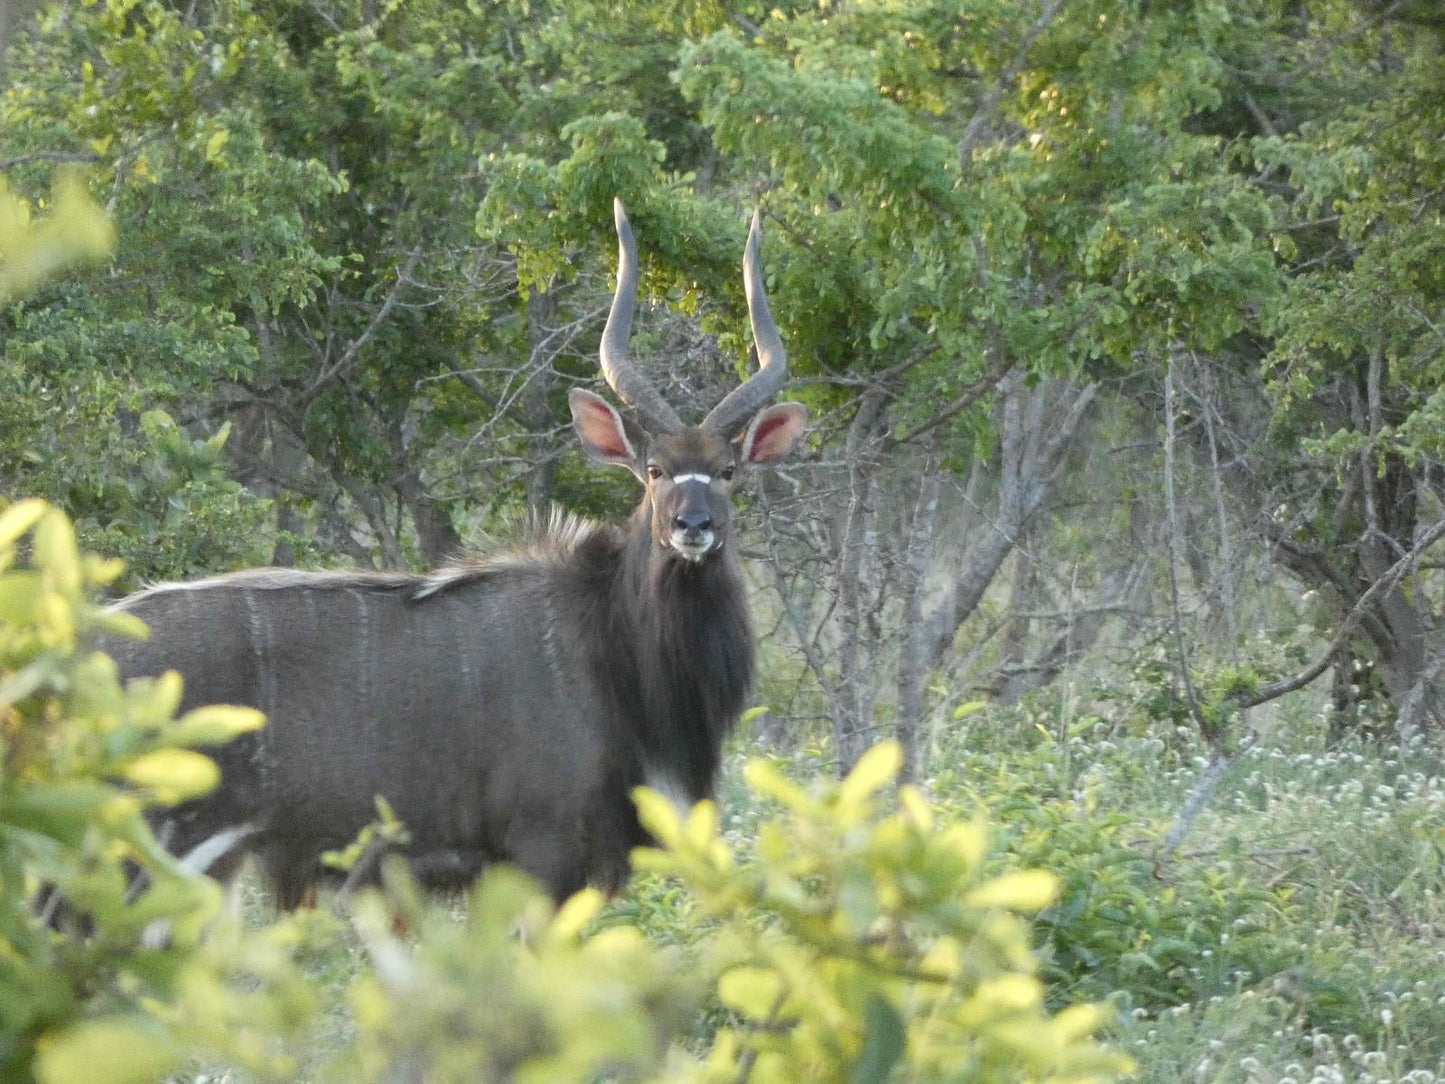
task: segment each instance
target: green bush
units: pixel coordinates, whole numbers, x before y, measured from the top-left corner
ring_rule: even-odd
[[[0,1076],[7,1080],[73,1081],[93,1078],[97,1055],[106,1050],[109,1081],[154,1080],[179,1062],[183,1048],[165,1026],[163,1009],[183,986],[203,929],[219,910],[220,891],[212,881],[183,869],[157,844],[144,819],[145,807],[205,792],[218,778],[214,763],[189,747],[220,741],[263,721],[256,711],[210,707],[174,718],[182,689],[175,676],[120,687],[112,661],[84,646],[97,631],[143,635],[136,619],[97,607],[86,596],[118,575],[120,563],[81,556],[69,520],[39,501],[24,501],[0,513]],[[55,931],[37,915],[32,901],[43,884],[68,915],[85,917],[69,934]],[[33,568],[16,570],[17,541],[29,531]],[[165,947],[150,946],[145,930],[163,920],[169,931]],[[133,890],[130,866],[143,871],[148,888]]]
[[[1151,1012],[1234,992],[1297,962],[1298,955],[1282,932],[1296,913],[1288,890],[1251,881],[1238,848],[1227,845],[1159,861],[1160,840],[1199,766],[1190,755],[1200,751],[1164,721],[1142,735],[1131,734],[1132,722],[1115,725],[1087,713],[1062,725],[1050,716],[1060,708],[1044,697],[1042,715],[1028,708],[990,712],[966,750],[961,748],[940,788],[948,805],[981,806],[1004,830],[1000,848],[1012,865],[1050,869],[1059,879],[1058,902],[1040,911],[1033,922],[1053,1000],[1118,998],[1128,1008]]]
[[[987,872],[987,831],[981,823],[938,822],[917,789],[903,788],[899,811],[879,819],[877,793],[895,774],[902,758],[897,746],[888,742],[871,750],[842,784],[805,791],[762,760],[751,763],[745,773],[754,791],[781,804],[784,813],[762,824],[753,862],[740,866],[732,849],[718,837],[715,807],[703,802],[682,822],[656,794],[640,793],[639,809],[664,848],[637,853],[639,867],[680,877],[721,928],[708,947],[721,1001],[733,1014],[701,1069],[689,1078],[709,1081],[884,1080],[895,1074],[908,1081],[1105,1079],[1127,1068],[1128,1061],[1099,1047],[1091,1038],[1104,1016],[1095,1006],[1078,1005],[1049,1016],[1022,914],[1052,903],[1057,880],[1041,870],[1017,871],[992,878]]]

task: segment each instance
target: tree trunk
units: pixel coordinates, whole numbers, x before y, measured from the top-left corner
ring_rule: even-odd
[[[874,679],[860,664],[860,643],[863,632],[862,606],[865,545],[876,511],[873,500],[878,432],[884,400],[881,393],[865,393],[848,434],[846,453],[849,475],[848,492],[835,575],[839,640],[837,655],[839,697],[832,710],[838,775],[846,775],[866,748],[873,724],[870,712],[866,719],[862,711],[872,702],[868,691]]]
[[[550,395],[555,378],[553,350],[549,340],[557,318],[557,299],[552,291],[534,290],[527,303],[528,338],[530,346],[528,380],[521,402],[521,409],[527,431],[532,435],[532,466],[526,480],[527,501],[533,512],[545,515],[553,502],[557,469],[557,443],[553,433],[555,423],[550,404]]]

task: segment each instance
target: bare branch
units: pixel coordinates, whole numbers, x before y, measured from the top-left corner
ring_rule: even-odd
[[[37,151],[6,158],[0,158],[0,172],[19,166],[39,161],[49,161],[65,163],[94,163],[100,161],[99,155],[88,152],[44,151]]]
[[[1005,91],[1011,87],[1019,75],[1036,40],[1062,8],[1065,0],[1052,0],[1026,32],[1008,66],[986,95],[966,127],[958,148],[958,157],[961,164],[966,166],[972,150],[997,107]]]
[[[1180,812],[1167,831],[1155,861],[1156,870],[1173,854],[1203,812],[1222,779],[1225,771],[1235,757],[1217,749],[1195,783]]]
[[[1267,686],[1252,693],[1240,695],[1235,698],[1235,705],[1242,709],[1265,703],[1307,686],[1324,672],[1338,652],[1342,650],[1364,618],[1369,607],[1380,597],[1389,592],[1416,566],[1419,557],[1445,535],[1445,520],[1441,520],[1426,531],[1409,551],[1400,558],[1360,596],[1342,623],[1334,638],[1318,660],[1294,676]]]
[[[397,272],[396,277],[383,302],[361,335],[351,342],[338,360],[332,366],[321,373],[306,390],[304,398],[313,398],[325,384],[352,365],[360,352],[375,336],[389,317],[421,256],[421,248],[411,250],[405,265]]]

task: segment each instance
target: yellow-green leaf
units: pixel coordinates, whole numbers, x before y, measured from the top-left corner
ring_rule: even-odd
[[[34,619],[38,601],[44,592],[44,584],[39,574],[28,571],[19,571],[6,574],[0,581],[0,620],[18,625],[28,623]]]
[[[890,740],[878,743],[865,752],[842,783],[840,789],[840,802],[845,805],[856,804],[869,798],[895,776],[902,764],[902,751],[899,743]]]
[[[0,513],[0,547],[8,546],[34,526],[49,507],[46,502],[37,498],[31,498],[17,502]]]
[[[548,939],[568,941],[575,940],[600,912],[606,901],[605,897],[594,888],[586,888],[570,897],[560,908],[548,928]]]
[[[773,970],[754,967],[737,967],[726,972],[718,981],[718,994],[724,1004],[755,1020],[768,1020],[777,1009],[784,988],[782,978]]]
[[[81,1022],[39,1041],[34,1076],[42,1084],[152,1084],[169,1075],[181,1062],[181,1053],[174,1042],[156,1026],[138,1018],[111,1017]]]
[[[1044,870],[1023,870],[1004,874],[984,884],[967,895],[965,902],[970,906],[983,907],[997,907],[1015,911],[1035,911],[1047,907],[1057,898],[1059,883],[1056,875]]]
[[[173,721],[183,695],[183,680],[177,671],[167,671],[155,678],[136,678],[126,684],[131,717],[134,721],[143,725],[160,726]]]
[[[631,793],[637,808],[641,823],[660,843],[670,846],[675,845],[681,838],[681,825],[676,811],[671,802],[658,792],[645,787],[637,787]]]
[[[221,129],[211,135],[207,142],[205,150],[205,157],[208,162],[215,162],[220,156],[222,151],[229,139],[229,131]]]
[[[259,729],[265,725],[266,719],[265,714],[253,708],[230,705],[210,705],[189,711],[180,718],[170,736],[176,745],[191,746],[224,743],[242,734]]]
[[[695,804],[688,814],[684,828],[685,837],[691,846],[700,851],[705,850],[716,834],[718,819],[716,804],[708,799]]]
[[[900,788],[899,796],[901,809],[913,827],[924,832],[931,831],[934,823],[931,807],[922,793],[916,786],[910,785]]]
[[[109,610],[101,610],[94,613],[91,618],[92,624],[97,631],[109,633],[136,640],[149,640],[150,631],[147,625],[135,615],[123,611]]]
[[[753,791],[763,797],[773,798],[788,808],[801,811],[810,804],[805,791],[790,780],[770,762],[762,759],[752,759],[744,766],[744,778]]]
[[[83,582],[83,570],[78,543],[71,523],[63,513],[55,509],[48,509],[40,519],[35,530],[34,540],[35,552],[34,563],[69,599],[78,596]]]
[[[211,759],[198,753],[182,749],[163,749],[144,754],[127,764],[123,770],[125,778],[151,791],[160,801],[170,804],[205,793],[214,787],[219,780],[219,770]]]
[[[98,586],[105,586],[112,582],[124,571],[125,565],[124,561],[118,558],[105,558],[92,554],[85,554],[83,561],[86,577],[89,583]]]
[[[11,196],[4,181],[0,177],[0,303],[5,303],[28,292],[42,282],[76,262],[102,260],[114,249],[115,231],[104,211],[90,196],[82,176],[77,171],[65,170],[56,177],[50,215],[38,221],[31,220],[28,202]]]
[[[1059,1012],[1052,1021],[1052,1027],[1057,1037],[1066,1042],[1084,1038],[1094,1033],[1103,1024],[1105,1017],[1104,1011],[1098,1005],[1088,1004],[1076,1004],[1068,1007]]]

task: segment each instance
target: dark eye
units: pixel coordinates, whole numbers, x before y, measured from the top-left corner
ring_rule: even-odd
[[[733,477],[735,468],[730,465],[723,469],[720,475],[722,479],[730,481]]]
[[[663,473],[660,467],[654,464],[648,464],[647,471],[649,478],[655,480],[660,478]]]

